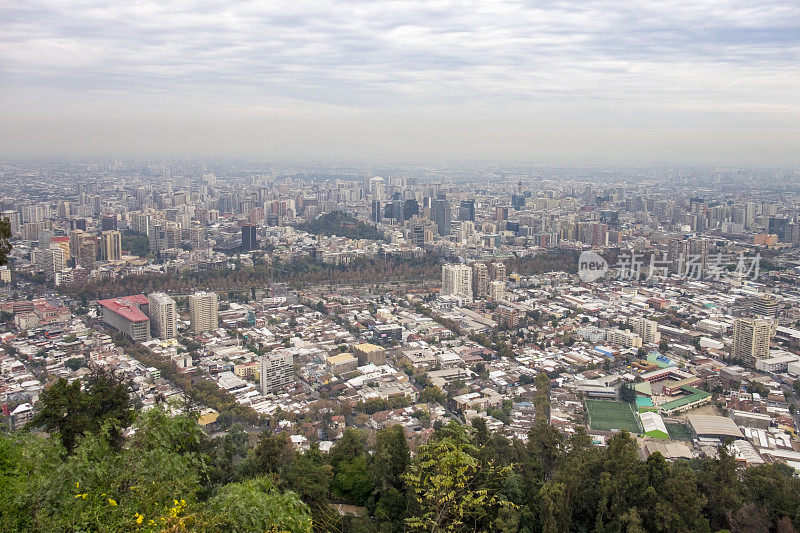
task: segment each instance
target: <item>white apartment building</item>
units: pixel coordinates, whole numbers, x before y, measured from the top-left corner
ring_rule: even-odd
[[[454,295],[462,297],[469,300],[473,299],[472,284],[472,269],[466,265],[460,264],[444,264],[442,272],[442,289],[441,293],[443,296]]]
[[[294,364],[293,355],[288,352],[275,352],[262,356],[260,363],[260,386],[262,393],[267,393],[277,388],[291,384],[294,380]]]
[[[149,316],[153,333],[154,336],[164,340],[173,339],[177,336],[177,308],[175,300],[163,292],[149,294]]]
[[[217,329],[219,324],[219,298],[217,294],[213,292],[198,291],[189,296],[189,302],[190,322],[192,331],[196,334]]]

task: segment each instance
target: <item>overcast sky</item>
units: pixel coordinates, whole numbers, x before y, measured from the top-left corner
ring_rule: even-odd
[[[269,158],[431,160],[452,158],[505,159],[534,162],[619,161],[800,164],[800,4],[799,0],[633,1],[412,1],[408,0],[223,2],[210,0],[124,1],[7,0],[0,3],[0,155],[110,155],[239,156]]]

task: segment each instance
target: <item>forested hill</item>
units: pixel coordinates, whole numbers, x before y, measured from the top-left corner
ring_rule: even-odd
[[[361,221],[341,211],[334,211],[323,215],[311,221],[297,226],[297,229],[316,235],[324,235],[329,236],[333,235],[353,239],[359,239],[382,240],[383,236],[374,226]]]
[[[605,447],[595,447],[582,427],[568,438],[540,417],[524,442],[489,433],[482,418],[465,427],[454,422],[438,427],[412,454],[402,427],[395,425],[372,434],[350,427],[327,454],[313,444],[307,452],[295,451],[286,433],[249,435],[236,425],[221,437],[211,438],[199,428],[193,413],[173,415],[164,406],[133,414],[123,384],[95,375],[86,388],[60,380],[41,396],[41,409],[32,425],[48,430],[49,439],[28,431],[0,437],[0,531],[339,531],[560,532],[573,531],[620,532],[706,532],[722,530],[737,532],[793,532],[800,524],[800,480],[785,466],[765,465],[744,469],[721,447],[719,457],[669,463],[657,452],[642,462],[634,439],[623,431],[610,438]],[[344,517],[332,506],[343,503],[356,506]],[[538,413],[548,410],[543,394],[534,400]]]

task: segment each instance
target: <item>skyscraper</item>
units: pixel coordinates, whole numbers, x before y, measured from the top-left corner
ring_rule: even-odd
[[[438,230],[440,236],[446,236],[450,235],[451,217],[451,211],[449,203],[446,199],[437,199],[432,201],[431,214],[432,220],[436,223]]]
[[[462,200],[459,207],[458,219],[461,221],[475,221],[475,200]]]
[[[219,299],[217,294],[213,292],[198,291],[189,296],[190,321],[192,330],[196,335],[206,331],[217,329],[219,322],[219,317],[218,313],[219,305]]]
[[[756,361],[762,359],[769,357],[769,349],[772,330],[772,325],[771,320],[746,318],[737,318],[734,323],[733,334],[733,345],[731,355],[733,359],[741,361],[750,367],[755,367]]]
[[[373,200],[371,206],[371,220],[377,223],[381,222],[383,213],[382,212],[381,200]]]
[[[241,252],[247,252],[258,249],[257,241],[256,226],[252,225],[246,225],[242,227],[242,239]]]
[[[102,231],[100,238],[100,252],[101,260],[112,261],[120,259],[122,254],[121,243],[121,235],[119,231],[113,230],[108,231]]]
[[[177,334],[177,308],[175,300],[163,292],[149,294],[149,316],[154,336],[164,340],[176,338]]]

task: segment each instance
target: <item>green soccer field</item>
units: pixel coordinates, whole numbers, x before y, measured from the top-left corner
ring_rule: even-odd
[[[665,422],[665,424],[668,430],[670,438],[676,440],[691,441],[691,435],[688,428],[684,424]]]
[[[599,431],[626,430],[632,433],[640,433],[641,429],[638,421],[631,408],[630,404],[624,402],[597,400],[585,400],[585,404],[587,409],[591,429]]]

